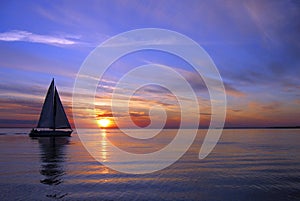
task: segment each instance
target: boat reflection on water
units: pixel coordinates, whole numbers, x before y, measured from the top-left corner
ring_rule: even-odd
[[[51,186],[54,185],[58,185],[62,183],[63,181],[63,175],[65,175],[64,163],[65,163],[66,156],[65,151],[66,147],[69,143],[69,141],[68,137],[45,137],[41,138],[37,138],[40,148],[41,165],[40,174],[44,176],[44,179],[40,179],[40,183]],[[61,198],[67,195],[60,192],[52,192],[51,194],[47,194],[47,197],[60,198]]]
[[[44,184],[51,185],[57,185],[61,183],[62,181],[62,177],[65,173],[63,166],[64,158],[65,160],[65,152],[64,154],[65,145],[69,143],[69,142],[68,138],[60,137],[57,138],[53,137],[49,137],[45,138],[39,138],[38,141],[40,146],[41,154],[41,168],[40,173],[45,176],[45,179],[41,180],[40,182]]]

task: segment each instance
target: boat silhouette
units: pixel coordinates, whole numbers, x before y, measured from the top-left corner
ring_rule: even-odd
[[[38,124],[36,128],[33,128],[29,134],[30,137],[41,137],[62,136],[71,136],[72,130],[66,114],[58,93],[57,89],[54,83],[54,79],[52,79],[52,81],[50,85],[43,105]]]

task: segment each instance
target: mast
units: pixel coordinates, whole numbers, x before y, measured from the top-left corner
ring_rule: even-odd
[[[54,93],[53,100],[54,98],[53,103],[53,131],[55,131],[56,126],[55,122],[56,114],[56,88],[54,85],[54,90],[55,88]],[[54,82],[54,79],[53,80]]]

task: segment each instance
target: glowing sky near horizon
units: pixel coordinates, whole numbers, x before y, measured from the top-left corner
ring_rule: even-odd
[[[300,126],[300,28],[300,3],[296,1],[213,1],[178,1],[164,0],[162,1],[1,1],[0,6],[0,109],[0,127],[35,126],[49,84],[54,76],[62,100],[69,118],[72,120],[71,100],[74,81],[81,64],[92,50],[107,39],[122,32],[146,27],[169,29],[184,34],[194,40],[206,50],[215,63],[224,81],[228,100],[226,126]],[[160,52],[144,51],[128,55],[113,64],[103,79],[103,83],[97,90],[97,118],[112,118],[109,103],[114,86],[123,74],[134,67],[150,63],[160,63],[176,69],[188,80],[198,96],[201,113],[201,126],[206,126],[210,118],[209,96],[204,85],[188,64],[172,55]],[[169,116],[167,123],[169,127],[176,127],[178,123],[178,106],[175,98],[165,89],[155,86],[146,88],[142,88],[133,95],[131,117],[138,125],[145,126],[150,122],[147,116],[149,107],[158,104],[165,108]],[[87,126],[92,126],[92,122],[86,122]],[[118,114],[119,119],[125,114]],[[126,126],[126,119],[122,123]]]

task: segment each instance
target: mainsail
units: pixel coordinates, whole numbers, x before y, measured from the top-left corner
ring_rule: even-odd
[[[71,128],[70,124],[68,120],[62,104],[56,88],[54,84],[54,79],[53,79],[49,87],[43,106],[37,128],[49,128],[53,129],[66,128]]]
[[[62,104],[58,93],[56,87],[55,87],[54,104],[54,109],[55,107],[54,114],[55,119],[54,123],[54,127],[57,128],[71,128],[71,127],[68,120]]]

